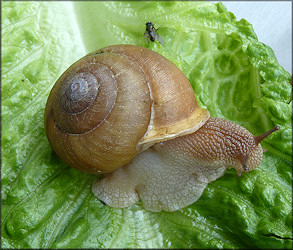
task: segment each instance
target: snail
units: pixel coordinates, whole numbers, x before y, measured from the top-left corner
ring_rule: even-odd
[[[230,121],[219,118],[210,117],[208,110],[199,108],[191,84],[177,66],[159,54],[146,48],[130,45],[116,45],[106,47],[88,54],[69,67],[56,82],[49,95],[45,110],[45,129],[48,140],[59,157],[69,165],[82,171],[94,174],[101,174],[102,178],[96,178],[91,187],[93,193],[106,205],[119,208],[127,207],[141,200],[145,209],[152,211],[174,211],[194,203],[201,195],[207,184],[221,177],[229,167],[235,168],[239,176],[244,172],[252,171],[261,163],[263,152],[260,142],[271,133],[280,128],[276,127],[262,135],[254,136],[246,129]]]

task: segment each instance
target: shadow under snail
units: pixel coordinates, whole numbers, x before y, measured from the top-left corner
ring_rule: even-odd
[[[140,199],[147,210],[156,211],[174,211],[194,203],[201,195],[207,184],[222,176],[227,168],[232,167],[236,169],[239,176],[244,172],[252,171],[261,163],[263,151],[259,142],[279,128],[277,127],[259,136],[254,136],[246,129],[232,122],[223,119],[210,117],[208,110],[199,108],[191,85],[182,72],[171,62],[157,53],[145,48],[131,45],[116,45],[103,48],[87,55],[76,62],[62,74],[55,84],[49,96],[45,111],[45,127],[48,140],[59,157],[72,167],[90,173],[104,175],[92,183],[92,191],[99,199],[109,206],[121,208],[132,205]]]

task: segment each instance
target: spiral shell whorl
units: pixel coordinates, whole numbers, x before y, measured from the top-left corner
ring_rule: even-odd
[[[74,114],[82,112],[86,109],[92,104],[96,97],[98,92],[98,87],[99,87],[97,79],[93,74],[87,72],[83,73],[76,74],[65,83],[62,87],[59,98],[60,106],[64,111],[70,114]]]
[[[136,145],[146,132],[150,120],[151,104],[150,95],[145,75],[139,66],[123,56],[105,52],[98,52],[86,56],[75,63],[59,78],[51,92],[47,103],[45,116],[47,135],[52,146],[58,155],[71,166],[90,173],[108,172],[125,164],[137,154]],[[89,88],[85,91],[83,86],[75,86],[77,82]],[[82,103],[82,107],[76,107],[76,102]],[[89,101],[83,101],[84,97],[89,97]],[[94,90],[94,94],[87,93]]]
[[[107,116],[113,107],[117,96],[117,83],[115,80],[113,72],[106,66],[98,61],[93,57],[88,58],[83,58],[74,64],[59,78],[55,85],[54,90],[55,94],[53,95],[55,99],[53,103],[53,114],[57,124],[60,129],[67,133],[74,134],[80,134],[91,130],[100,124]]]

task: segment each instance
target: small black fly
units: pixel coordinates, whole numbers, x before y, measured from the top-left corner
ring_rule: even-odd
[[[150,21],[146,23],[146,29],[144,35],[145,42],[148,43],[148,39],[153,42],[157,40],[162,46],[164,43],[164,39],[159,35],[157,31],[158,31],[159,27],[158,29],[155,29],[154,24]]]

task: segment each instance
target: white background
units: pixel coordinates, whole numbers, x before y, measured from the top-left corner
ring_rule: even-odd
[[[222,1],[229,11],[235,15],[237,20],[244,18],[253,26],[254,30],[258,37],[258,40],[269,46],[273,49],[280,64],[282,66],[292,75],[292,5],[291,1]],[[218,2],[217,0],[212,2]]]

